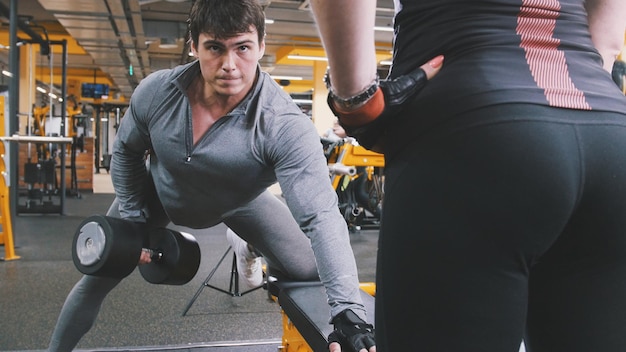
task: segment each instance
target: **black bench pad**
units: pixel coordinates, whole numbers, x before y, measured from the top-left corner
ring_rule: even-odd
[[[323,286],[320,282],[275,282],[274,285],[278,292],[278,302],[286,314],[312,349],[314,351],[327,351],[327,337],[333,330],[333,326],[329,323],[330,315],[330,308],[327,302],[327,298],[325,290]],[[375,319],[374,310],[375,298],[361,289],[361,294],[367,313],[368,322],[373,324]]]

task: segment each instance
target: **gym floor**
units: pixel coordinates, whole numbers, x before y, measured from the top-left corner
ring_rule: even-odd
[[[180,227],[174,227],[193,234],[201,245],[202,254],[200,268],[193,280],[182,286],[152,285],[146,282],[136,270],[107,297],[95,325],[76,347],[83,351],[175,351],[260,352],[277,351],[282,335],[282,325],[279,305],[269,299],[266,289],[259,289],[240,296],[224,293],[204,285],[206,279],[228,248],[224,224],[203,230],[193,230]],[[77,227],[86,216],[105,213],[114,197],[106,175],[95,175],[94,193],[82,193],[80,198],[66,197],[64,215],[55,214],[17,215],[14,224],[15,251],[21,258],[17,260],[0,262],[0,351],[40,351],[45,349],[66,296],[81,275],[73,265],[71,257],[71,242]],[[361,282],[372,282],[375,277],[375,260],[378,233],[377,229],[367,229],[351,236]],[[217,269],[209,284],[228,290],[231,271],[232,251]],[[185,316],[181,315],[199,290],[201,290]],[[242,284],[239,292],[246,292],[247,288]],[[0,255],[4,256],[4,248],[0,246]]]

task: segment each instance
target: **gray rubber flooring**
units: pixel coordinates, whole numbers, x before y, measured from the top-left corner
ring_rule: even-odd
[[[152,285],[146,282],[136,270],[107,297],[95,325],[76,348],[86,351],[165,351],[170,350],[232,352],[265,351],[277,351],[282,334],[282,325],[279,305],[268,298],[267,291],[260,289],[237,297],[204,286],[205,279],[228,248],[223,224],[202,231],[179,228],[194,235],[200,244],[202,253],[200,269],[192,281],[182,286]],[[45,349],[66,296],[81,275],[71,261],[71,242],[76,229],[86,216],[105,213],[114,195],[86,193],[80,198],[66,197],[65,215],[51,214],[42,215],[38,214],[18,215],[13,224],[17,255],[22,256],[19,260],[0,262],[0,351],[40,351]],[[378,233],[377,229],[366,229],[351,235],[361,281],[375,281],[375,260]],[[208,283],[228,291],[230,277],[231,253]],[[183,312],[200,287],[202,291],[185,316]],[[242,287],[240,293],[248,288]]]

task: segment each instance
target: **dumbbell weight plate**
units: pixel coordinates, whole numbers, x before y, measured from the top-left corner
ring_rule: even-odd
[[[158,228],[149,230],[148,239],[148,248],[162,253],[163,257],[148,264],[139,266],[140,273],[146,281],[155,284],[182,285],[187,283],[194,277],[198,270],[200,263],[200,249],[198,243],[192,235],[165,228]]]
[[[100,215],[94,215],[84,220],[80,225],[74,236],[72,251],[72,256],[74,264],[81,273],[88,275],[123,278],[129,275],[137,265],[141,253],[142,243],[142,226],[129,221]]]

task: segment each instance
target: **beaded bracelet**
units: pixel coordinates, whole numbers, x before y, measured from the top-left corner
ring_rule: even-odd
[[[332,99],[337,107],[343,110],[349,110],[362,105],[366,102],[377,92],[379,85],[379,78],[378,73],[370,85],[361,92],[355,95],[348,98],[343,98],[339,97],[333,92],[330,79],[329,68],[326,71],[324,78],[324,81],[329,91],[329,95]]]

